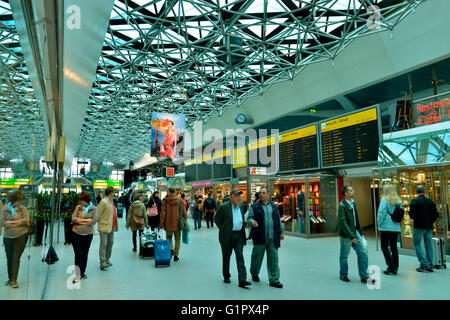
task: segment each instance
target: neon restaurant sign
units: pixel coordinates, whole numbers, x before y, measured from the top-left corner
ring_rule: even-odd
[[[450,121],[450,92],[418,100],[414,101],[414,126],[416,127],[448,121]]]

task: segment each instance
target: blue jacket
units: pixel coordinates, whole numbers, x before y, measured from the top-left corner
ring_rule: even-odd
[[[395,206],[390,205],[387,200],[383,198],[381,201],[378,211],[378,218],[377,216],[378,227],[379,231],[384,231],[399,232],[401,231],[401,227],[400,223],[394,222],[393,222],[391,217],[390,214],[394,213],[395,207]]]
[[[251,228],[251,236],[253,240],[253,244],[256,245],[266,244],[265,219],[265,215],[261,200],[259,200],[253,204],[252,207],[254,214],[254,219],[258,224],[258,228]],[[273,234],[273,243],[275,248],[280,248],[281,232],[282,234],[281,226],[280,217],[277,206],[271,202],[272,210],[272,215],[274,231]]]

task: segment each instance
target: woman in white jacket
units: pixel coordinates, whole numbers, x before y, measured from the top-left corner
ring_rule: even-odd
[[[388,268],[383,272],[388,275],[392,274],[396,276],[399,266],[399,258],[397,244],[398,237],[401,230],[400,223],[394,222],[391,217],[397,205],[400,206],[401,201],[394,186],[392,185],[385,185],[383,188],[383,197],[380,203],[377,220],[378,224],[378,228],[381,233],[381,247]]]

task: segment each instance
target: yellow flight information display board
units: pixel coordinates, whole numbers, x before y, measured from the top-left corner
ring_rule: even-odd
[[[19,185],[25,185],[30,184],[30,179],[19,179],[7,178],[3,178],[5,179],[0,179],[0,188],[4,188],[17,189],[21,186]]]
[[[213,166],[213,179],[228,179],[232,177],[232,166],[230,157],[232,157],[232,151],[229,149],[225,149],[227,150],[223,150],[215,152],[213,157],[214,161]],[[218,162],[220,161],[223,163],[215,163]]]
[[[320,122],[321,149],[322,167],[328,167],[371,162],[376,161],[378,157],[379,135],[379,127],[377,107],[373,107],[365,110],[330,120],[326,121]]]
[[[194,164],[196,163],[195,159],[190,159],[192,160],[185,161],[185,169],[184,167],[185,173],[185,182],[193,182],[197,180],[197,166]]]
[[[298,170],[319,168],[318,146],[317,131],[317,124],[316,124],[290,131],[285,132],[279,135],[279,172],[286,172]]]
[[[247,149],[245,146],[237,149],[234,149],[233,154],[233,168],[243,167],[247,166]]]
[[[93,180],[93,188],[96,189],[105,189],[110,186],[114,187],[114,189],[122,189],[122,181],[120,180]]]
[[[212,167],[209,161],[212,161],[212,157],[211,153],[197,159],[197,167],[198,165],[197,173],[197,177],[199,181],[207,180],[211,180],[212,178]]]
[[[248,143],[248,165],[256,167],[268,167],[270,164],[265,163],[264,165],[261,161],[260,152],[264,152],[268,159],[272,156],[272,147],[276,142],[277,136],[270,136],[272,137],[267,137]]]

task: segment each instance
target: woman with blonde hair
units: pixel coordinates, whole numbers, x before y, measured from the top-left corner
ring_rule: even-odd
[[[398,236],[401,230],[400,223],[392,221],[392,215],[397,205],[400,206],[401,202],[397,192],[393,185],[384,185],[382,190],[383,192],[383,197],[380,203],[377,220],[378,222],[378,228],[381,233],[381,247],[388,268],[383,272],[387,275],[391,274],[396,275],[399,267],[399,258],[397,244]]]

